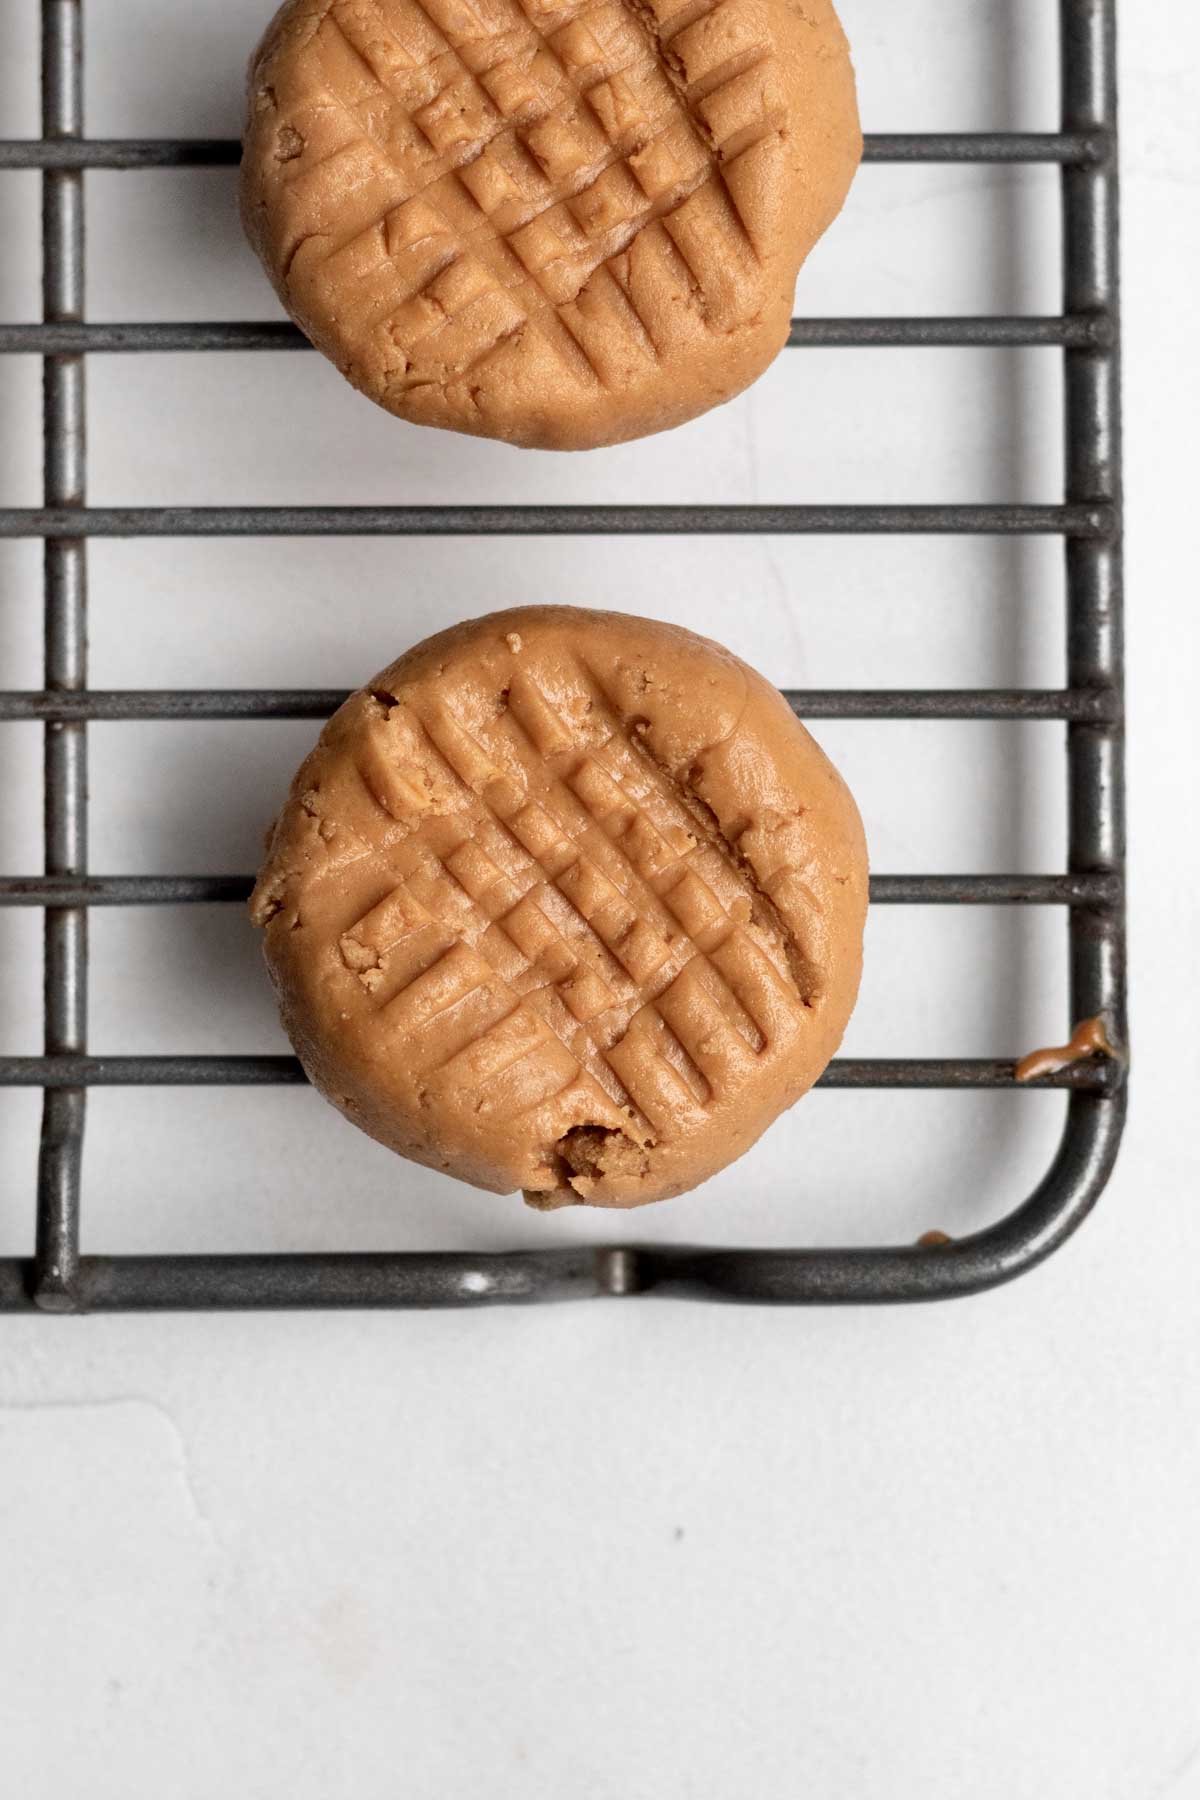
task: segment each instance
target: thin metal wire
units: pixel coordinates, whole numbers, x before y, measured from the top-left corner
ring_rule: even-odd
[[[202,721],[256,719],[325,719],[348,697],[341,691],[309,690],[91,690],[78,694],[9,691],[0,695],[0,719],[121,721],[146,720]],[[795,711],[802,719],[1049,720],[1105,723],[1115,718],[1118,699],[1108,689],[1090,687],[1077,690],[782,690]]]
[[[694,505],[268,506],[88,508],[78,512],[66,507],[0,508],[0,538],[239,536],[330,536],[792,534],[831,535],[886,534],[1111,537],[1117,528],[1115,511],[1105,503],[1081,505]]]
[[[86,1051],[86,908],[93,906],[244,902],[249,876],[89,876],[86,867],[86,726],[88,721],[325,718],[345,696],[332,691],[94,691],[86,689],[86,537],[326,533],[939,532],[1061,535],[1067,563],[1068,671],[1064,690],[789,692],[804,718],[1064,720],[1069,750],[1069,870],[1057,875],[875,875],[872,903],[1061,906],[1070,922],[1072,1016],[1104,1013],[1115,1042],[1124,1045],[1121,555],[1115,48],[1115,0],[1060,0],[1063,112],[1061,132],[872,137],[865,154],[871,163],[1051,163],[1062,168],[1065,296],[1059,318],[794,319],[793,346],[1048,346],[1065,352],[1066,488],[1061,506],[226,508],[87,508],[84,503],[84,355],[95,352],[301,349],[304,341],[287,322],[92,324],[83,322],[83,170],[227,166],[238,160],[232,140],[83,140],[80,0],[43,0],[43,139],[0,142],[0,167],[43,170],[43,322],[0,325],[0,351],[45,357],[45,505],[0,509],[0,535],[45,538],[46,685],[39,693],[0,693],[0,718],[42,721],[46,730],[46,874],[0,877],[0,904],[46,908],[46,1030],[43,1056],[0,1057],[0,1082],[45,1091],[35,1259],[0,1259],[0,1309],[317,1306],[460,1306],[647,1291],[758,1303],[897,1301],[967,1294],[1020,1274],[1058,1246],[1096,1201],[1116,1156],[1126,1098],[1123,1060],[1080,1063],[1034,1084],[1070,1094],[1062,1147],[1038,1189],[1004,1221],[951,1246],[860,1250],[574,1249],[499,1256],[449,1254],[169,1257],[79,1257],[79,1172],[86,1087],[303,1083],[293,1056],[87,1056]],[[830,1089],[1012,1089],[1014,1064],[988,1059],[837,1059],[819,1084]]]
[[[870,896],[871,904],[936,904],[1109,906],[1121,899],[1121,880],[1115,871],[1087,874],[1047,875],[871,875]],[[249,896],[255,879],[248,875],[209,876],[169,875],[129,876],[92,876],[82,879],[58,876],[0,876],[0,905],[109,906],[245,902]]]
[[[1106,151],[1105,130],[1064,133],[868,134],[864,146],[865,163],[1042,163],[1080,165],[1103,160]],[[240,158],[240,143],[234,139],[128,139],[66,143],[13,140],[0,141],[0,169],[100,169],[119,170],[236,165]]]
[[[1109,324],[1103,317],[1043,317],[1014,315],[997,317],[829,318],[793,318],[788,347],[831,348],[1064,347],[1100,347],[1110,340]],[[273,321],[102,323],[0,323],[0,353],[172,353],[312,350],[310,342],[290,320]]]
[[[1066,543],[1067,678],[1071,689],[1111,695],[1116,705],[1106,723],[1074,721],[1068,728],[1069,869],[1076,872],[1110,871],[1123,865],[1125,853],[1122,704],[1123,680],[1123,573],[1120,537]],[[1069,504],[1121,505],[1120,351],[1116,335],[1106,348],[1069,350],[1064,358],[1066,499]],[[1064,303],[1068,311],[1116,317],[1119,308],[1118,193],[1114,160],[1063,171]],[[1068,129],[1102,127],[1116,115],[1115,24],[1112,5],[1089,0],[1063,0],[1062,111]],[[1115,912],[1072,940],[1072,1005],[1077,1017],[1114,1004],[1116,1028],[1124,1034],[1124,919]]]
[[[306,1078],[297,1059],[286,1055],[122,1055],[116,1056],[0,1057],[0,1083],[13,1086],[36,1086],[48,1088],[131,1086],[248,1086],[304,1084]],[[925,1059],[898,1058],[890,1059],[834,1059],[816,1085],[829,1089],[1011,1089],[1016,1085],[1012,1060],[957,1058]],[[1079,1062],[1039,1079],[1036,1086],[1091,1093],[1111,1094],[1123,1080],[1120,1065],[1108,1060]]]
[[[38,1170],[35,1295],[40,1306],[59,1311],[71,1306],[79,1253],[80,1197],[85,1090],[82,1084],[45,1089]],[[87,863],[87,791],[86,726],[82,720],[48,722],[44,748],[44,856],[47,875],[79,878]],[[44,545],[44,679],[51,693],[77,692],[86,686],[86,547],[81,538],[67,531]],[[44,491],[46,503],[69,519],[83,509],[85,498],[85,373],[80,356],[47,356],[43,374]],[[82,1054],[86,1044],[87,964],[87,913],[83,907],[47,907],[44,928],[44,1042],[47,1059]],[[47,321],[78,321],[83,316],[84,197],[81,173],[51,168],[42,176],[43,311]],[[46,140],[62,141],[82,134],[82,57],[80,0],[42,0],[42,122]]]
[[[1068,727],[1068,868],[1079,874],[1123,869],[1125,858],[1123,695],[1123,569],[1120,533],[1102,541],[1066,543],[1067,668],[1070,687],[1110,694],[1115,701],[1112,720],[1104,723],[1073,721]],[[1119,511],[1122,500],[1119,334],[1105,348],[1068,350],[1064,357],[1065,497],[1069,504],[1100,501]],[[1109,157],[1088,166],[1063,168],[1063,310],[1119,318],[1118,185],[1114,142]],[[1115,122],[1117,103],[1115,0],[1060,0],[1062,122],[1065,131],[1107,130]],[[1122,906],[1077,915],[1070,936],[1070,1002],[1074,1019],[1105,1013],[1116,1043],[1127,1042],[1125,916]],[[1066,1133],[1088,1126],[1097,1140],[1096,1176],[1084,1195],[1075,1196],[1074,1214],[1081,1215],[1098,1195],[1116,1156],[1125,1119],[1125,1086],[1108,1099],[1075,1097],[1070,1104]]]

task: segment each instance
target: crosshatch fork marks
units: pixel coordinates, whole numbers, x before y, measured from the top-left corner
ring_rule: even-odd
[[[329,296],[349,277],[396,350],[395,387],[460,380],[532,329],[583,387],[610,386],[628,358],[658,357],[659,346],[628,276],[627,253],[634,240],[656,226],[647,252],[664,273],[681,266],[699,316],[721,311],[731,256],[758,260],[751,232],[723,167],[730,146],[744,152],[777,127],[753,81],[773,59],[736,0],[707,0],[659,20],[651,6],[616,0],[546,9],[529,0],[415,0],[385,8],[376,0],[334,0],[306,52],[320,73],[318,108],[344,114],[349,136],[311,165],[293,151],[286,189],[294,198],[291,239],[282,266]],[[346,196],[336,230],[310,229],[323,184],[342,180]],[[394,222],[421,208],[430,215],[423,237]],[[302,271],[296,256],[312,242]]]
[[[411,122],[426,140],[434,162],[422,168],[420,181],[412,192],[400,191],[396,204],[422,203],[431,207],[441,225],[445,245],[440,266],[429,275],[426,284],[406,296],[413,302],[428,296],[434,280],[472,253],[481,260],[494,279],[494,287],[471,293],[467,304],[476,304],[497,288],[518,292],[525,319],[544,335],[573,374],[594,385],[599,375],[557,312],[535,273],[524,268],[506,238],[498,238],[474,196],[461,180],[460,168],[481,156],[489,144],[514,127],[501,119],[465,147],[455,141],[441,147],[418,122],[420,114],[430,111],[427,104]],[[403,181],[406,174],[392,150],[363,123],[359,110],[345,102],[330,84],[329,96],[358,122],[368,140],[386,156]],[[520,322],[508,318],[500,329],[496,343],[474,351],[475,366]],[[449,44],[444,54],[466,80],[475,79]],[[451,198],[460,198],[474,224],[463,228]],[[382,227],[397,207],[390,204],[382,219],[374,220],[368,231]],[[395,316],[391,332],[400,348],[405,337]],[[441,301],[439,326],[451,322],[453,315]],[[492,107],[481,89],[481,111],[485,119]],[[539,202],[538,211],[558,203],[557,194]],[[347,39],[349,34],[338,24],[336,7],[329,19]],[[389,285],[389,308],[397,298],[394,279]],[[408,336],[409,348],[421,341],[419,334]],[[360,62],[371,68],[356,47]],[[538,118],[549,117],[550,106]]]
[[[757,1060],[803,1028],[804,1005],[781,955],[776,961],[753,926],[753,896],[736,869],[717,854],[659,770],[639,760],[637,797],[621,781],[621,765],[607,756],[620,726],[580,666],[570,707],[552,703],[526,671],[515,673],[502,711],[489,728],[468,730],[453,699],[410,707],[442,786],[455,782],[463,806],[451,846],[426,854],[342,934],[342,954],[377,1006],[381,1031],[401,1026],[418,1033],[419,1072],[432,1076],[479,1044],[483,1064],[517,1040],[525,1045],[504,1067],[537,1065],[549,1084],[537,1107],[589,1080],[613,1103],[627,1109],[647,1136],[701,1114],[750,1074]]]

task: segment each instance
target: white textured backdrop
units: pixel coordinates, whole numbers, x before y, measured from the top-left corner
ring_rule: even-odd
[[[1135,1091],[1123,1162],[1096,1216],[1050,1264],[1002,1293],[933,1310],[766,1313],[640,1301],[478,1315],[99,1318],[0,1320],[0,1758],[21,1800],[209,1795],[618,1800],[811,1794],[857,1800],[1189,1800],[1200,1793],[1197,1215],[1195,830],[1181,825],[1197,767],[1195,553],[1188,541],[1200,361],[1191,327],[1200,268],[1195,118],[1200,26],[1184,0],[1125,1],[1124,82]],[[451,618],[529,599],[618,606],[698,626],[790,685],[1055,685],[1062,679],[1060,550],[1053,543],[748,539],[96,543],[91,553],[94,686],[351,686]],[[98,504],[243,501],[1055,499],[1061,474],[1054,352],[790,351],[747,397],[670,437],[578,458],[528,455],[395,424],[310,355],[96,358],[89,371],[90,497]],[[584,1212],[544,1217],[399,1164],[302,1091],[103,1092],[89,1101],[83,1240],[89,1250],[463,1246],[617,1239],[622,1222]],[[815,1094],[732,1172],[635,1223],[638,1237],[760,1243],[900,1241],[934,1225],[962,1231],[1010,1209],[1042,1172],[1062,1122],[1061,1096]],[[1057,311],[1057,186],[1051,169],[869,169],[801,281],[805,312]],[[878,871],[1054,869],[1064,860],[1061,734],[1056,726],[834,724],[819,731],[859,794]],[[1067,1026],[1061,917],[879,908],[848,1054],[1016,1054]],[[92,731],[92,864],[104,872],[248,870],[310,725],[99,726]],[[868,130],[1054,128],[1054,7],[1045,0],[844,0]],[[253,934],[236,907],[97,912],[93,918],[92,1045],[101,1052],[282,1048]],[[94,318],[274,317],[276,304],[237,232],[231,171],[88,175],[89,309]],[[88,0],[88,131],[93,135],[232,135],[244,58],[271,6],[265,0]],[[37,360],[0,358],[0,494],[7,505],[39,501]],[[40,686],[39,547],[0,542],[2,684]],[[39,730],[0,725],[0,841],[11,869],[40,866]],[[38,1050],[40,915],[0,909],[0,1049]],[[29,1249],[39,1096],[0,1093],[0,1254]],[[0,175],[0,317],[37,316],[37,176]],[[36,6],[1,0],[0,136],[37,134]]]

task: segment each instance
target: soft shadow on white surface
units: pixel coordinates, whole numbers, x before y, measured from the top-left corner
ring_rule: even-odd
[[[521,452],[505,445],[399,423],[355,394],[326,360],[313,355],[219,354],[98,360],[92,382],[93,501],[102,505],[582,503],[782,503],[817,494],[832,502],[867,502],[889,497],[921,502],[1050,501],[1061,488],[1061,458],[1042,421],[1058,417],[1058,383],[1052,352],[1043,351],[786,349],[752,391],[668,435],[590,453]],[[1012,383],[1032,410],[1010,416],[996,401]],[[519,562],[519,544],[495,572],[498,582]],[[617,579],[623,549],[609,550],[609,580]],[[196,454],[205,442],[223,446],[219,458]],[[1037,365],[1038,380],[1026,378],[1024,363]]]
[[[99,540],[91,547],[91,581],[98,621],[119,609],[122,629],[97,632],[91,648],[92,679],[97,687],[320,687],[347,690],[394,659],[399,649],[458,619],[481,615],[499,603],[516,604],[564,602],[629,611],[689,626],[702,608],[727,645],[789,687],[984,686],[1001,681],[1054,688],[1064,680],[1060,541],[1045,537],[1020,547],[1019,588],[1012,583],[1015,546],[982,537],[630,537],[614,550],[602,540],[547,538],[479,541],[457,538],[258,540]]]
[[[942,1128],[938,1095],[818,1093],[804,1102],[802,1124],[770,1132],[736,1165],[678,1202],[619,1216],[581,1207],[548,1217],[529,1210],[515,1197],[481,1193],[427,1169],[402,1165],[302,1089],[209,1091],[163,1089],[150,1095],[138,1124],[136,1156],[130,1157],[128,1114],[112,1090],[97,1091],[90,1150],[93,1199],[85,1216],[85,1249],[127,1252],[197,1252],[341,1249],[499,1250],[614,1241],[767,1245],[909,1243],[932,1226],[962,1235],[1005,1213],[1043,1172],[1063,1124],[1064,1102],[1061,1095],[962,1095],[954,1132]]]

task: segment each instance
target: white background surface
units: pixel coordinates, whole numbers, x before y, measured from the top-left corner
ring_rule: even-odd
[[[1200,1608],[1197,1258],[1195,830],[1197,652],[1192,435],[1199,402],[1196,100],[1200,29],[1190,6],[1127,0],[1123,60],[1135,1083],[1130,1128],[1115,1182],[1085,1230],[1043,1269],[993,1296],[926,1310],[769,1313],[639,1301],[468,1315],[11,1319],[0,1321],[0,1734],[6,1791],[33,1800],[65,1796],[517,1796],[604,1800],[813,1795],[864,1800],[1189,1800],[1200,1793]],[[1058,546],[942,540],[97,543],[91,552],[93,686],[353,686],[428,629],[495,605],[553,599],[639,610],[711,630],[786,685],[1055,685],[1063,678]],[[570,460],[407,429],[370,409],[316,356],[98,358],[90,368],[91,498],[96,504],[245,501],[1055,499],[1061,468],[1054,352],[788,352],[748,397],[664,439]],[[304,1092],[96,1093],[89,1104],[84,1235],[88,1250],[466,1246],[618,1239],[604,1215],[538,1216],[396,1163]],[[817,1093],[724,1178],[635,1222],[640,1239],[868,1243],[971,1228],[1012,1208],[1045,1168],[1064,1110],[1056,1095],[874,1096]],[[868,168],[798,291],[801,312],[1057,311],[1057,182],[1052,170]],[[827,724],[819,733],[858,791],[879,872],[1062,866],[1061,733],[1053,726]],[[1013,1055],[1067,1028],[1062,918],[893,908],[876,911],[848,1054]],[[92,864],[102,872],[246,870],[312,726],[101,726],[92,732]],[[1054,9],[1047,0],[844,0],[868,130],[1054,127]],[[99,912],[93,922],[91,1044],[100,1051],[281,1049],[253,934],[236,907]],[[237,232],[231,171],[89,175],[89,309],[94,318],[275,317],[275,303]],[[91,135],[233,135],[243,59],[271,7],[265,0],[90,0],[87,126]],[[39,502],[37,359],[0,360],[0,491],[7,505]],[[39,546],[0,543],[2,684],[40,686]],[[0,1095],[0,1254],[29,1250],[39,1096]],[[39,915],[0,911],[0,1047],[39,1049]],[[40,867],[39,732],[1,726],[0,832],[11,869]],[[0,177],[0,317],[37,316],[37,178]],[[36,6],[3,0],[2,135],[36,135]]]

